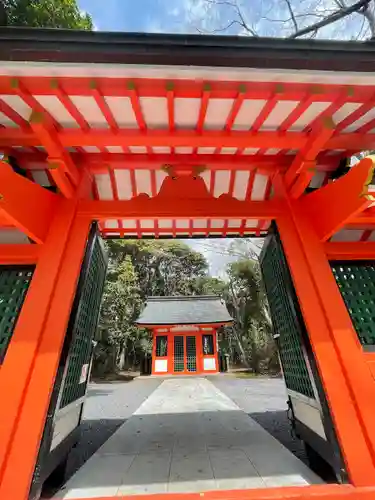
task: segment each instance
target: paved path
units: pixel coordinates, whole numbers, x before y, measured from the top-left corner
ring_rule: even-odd
[[[201,378],[174,378],[165,380],[143,403],[128,421],[124,423],[67,483],[55,498],[92,498],[96,497],[174,492],[194,492],[265,487],[274,486],[316,484],[322,482],[307,467],[243,411],[227,396],[208,380]]]

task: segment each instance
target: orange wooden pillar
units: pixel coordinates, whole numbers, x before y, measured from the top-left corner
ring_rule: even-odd
[[[314,353],[336,431],[351,482],[357,486],[373,484],[375,475],[374,451],[375,447],[375,431],[374,424],[375,413],[373,403],[375,399],[375,385],[360,348],[357,337],[326,257],[323,244],[319,239],[309,219],[304,213],[301,203],[292,200],[288,197],[281,176],[276,176],[274,184],[275,196],[285,200],[285,214],[277,219],[278,227]]]
[[[44,244],[40,246],[37,265],[6,356],[0,371],[0,392],[2,396],[2,410],[0,414],[0,499],[26,500],[27,498],[47,412],[68,320],[83,257],[90,224],[90,219],[76,217],[78,195],[76,200],[60,200]]]

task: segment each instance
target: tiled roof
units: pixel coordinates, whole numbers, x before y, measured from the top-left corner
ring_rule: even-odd
[[[145,308],[136,322],[139,325],[182,325],[222,323],[232,322],[233,320],[229,314],[224,301],[219,297],[211,295],[212,296],[187,296],[149,297]]]

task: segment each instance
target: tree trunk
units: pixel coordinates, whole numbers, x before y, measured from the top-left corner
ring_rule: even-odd
[[[244,348],[242,343],[241,336],[238,332],[236,328],[233,328],[234,333],[236,340],[237,345],[241,354],[242,361],[245,365],[246,367],[250,369],[251,368],[249,362]]]

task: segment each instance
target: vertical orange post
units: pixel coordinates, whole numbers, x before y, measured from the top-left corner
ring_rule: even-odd
[[[360,350],[357,338],[326,258],[323,245],[319,240],[309,221],[304,215],[299,202],[288,199],[281,176],[276,176],[274,186],[276,196],[284,199],[286,211],[284,216],[278,217],[277,223],[313,350],[344,458],[351,481],[356,485],[370,485],[375,477],[373,429],[369,420],[370,413],[375,416],[370,407],[375,397],[375,386]]]
[[[48,313],[62,258],[75,212],[75,208],[70,202],[62,202],[53,220],[46,242],[40,246],[40,253],[38,262],[8,350],[0,372],[0,391],[3,403],[0,415],[0,484],[9,450],[10,444],[19,420],[20,411],[30,379],[47,313]]]
[[[155,370],[156,352],[156,333],[155,329],[153,329],[151,330],[152,334],[152,351],[151,370],[153,376],[155,374]]]
[[[169,374],[173,374],[174,370],[174,338],[173,334],[169,331],[167,335],[168,335],[167,346],[168,360],[168,364],[167,373]]]
[[[47,316],[40,336],[37,343],[37,351],[31,367],[28,383],[20,413],[17,419],[17,423],[3,473],[2,480],[0,484],[0,498],[11,498],[15,500],[23,500],[27,497],[43,430],[47,411],[67,326],[71,307],[74,297],[88,235],[90,219],[78,217],[74,219],[52,292]]]

